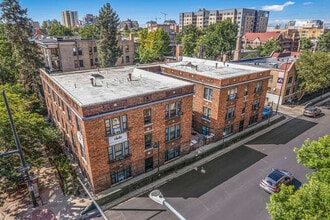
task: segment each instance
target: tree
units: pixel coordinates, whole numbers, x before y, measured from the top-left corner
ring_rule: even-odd
[[[24,87],[28,92],[34,92],[40,96],[40,82],[38,69],[43,66],[38,53],[39,51],[36,45],[28,40],[31,34],[32,27],[30,24],[30,19],[26,17],[27,10],[21,8],[17,0],[4,0],[0,5],[2,11],[1,18],[0,18],[3,22],[4,26],[4,35],[6,39],[10,43],[12,47],[13,55],[15,57],[16,65],[18,66],[19,78],[20,81]]]
[[[98,34],[98,31],[96,25],[91,24],[87,24],[85,27],[81,27],[78,32],[81,38],[97,38]]]
[[[184,56],[187,56],[192,57],[194,54],[195,49],[197,45],[198,38],[203,34],[202,30],[201,30],[194,25],[186,25],[188,26],[184,26],[182,32],[181,32],[177,35],[175,40],[176,42],[176,44],[181,44],[182,46],[182,52]]]
[[[303,51],[310,50],[313,46],[312,42],[310,41],[311,40],[305,37],[304,37],[300,39],[300,50]]]
[[[262,47],[262,49],[260,53],[260,54],[262,57],[266,56],[270,56],[272,52],[281,52],[282,50],[281,46],[279,41],[274,39],[271,39],[265,43]]]
[[[139,38],[138,39],[139,46],[136,51],[136,62],[143,63],[148,63],[156,61],[160,61],[163,60],[164,55],[166,55],[170,53],[169,46],[169,37],[167,33],[161,28],[157,28],[154,32],[149,32],[145,29],[140,30],[138,34]]]
[[[330,76],[329,72],[330,66],[330,57],[329,53],[316,51],[318,52],[313,53],[310,51],[304,51],[301,55],[297,61],[297,71],[298,69],[297,76],[298,76],[300,89],[306,93],[314,92],[320,89],[324,89],[330,86]]]
[[[48,28],[48,22],[47,21],[43,21],[41,27],[41,28],[46,29],[44,28]]]
[[[330,32],[326,32],[328,33],[321,35],[320,39],[319,37],[319,42],[317,43],[318,47],[318,51],[326,52],[330,52]]]
[[[18,76],[17,72],[18,72],[16,65],[16,60],[12,57],[13,52],[14,54],[12,46],[9,41],[5,38],[5,35],[4,24],[0,23],[0,84],[4,84],[8,83],[13,84],[17,83]]]
[[[48,28],[48,34],[51,36],[73,36],[72,30],[62,25],[55,19],[54,19],[51,24]]]
[[[310,220],[308,219],[317,220],[325,220],[330,218],[330,138],[328,134],[323,137],[318,139],[318,141],[314,141],[306,140],[300,149],[293,148],[297,155],[297,161],[314,170],[313,174],[307,177],[309,182],[303,185],[295,192],[293,186],[281,186],[281,192],[271,195],[270,200],[266,207],[272,219],[276,220],[295,219]]]
[[[115,11],[111,8],[110,3],[106,3],[101,9],[97,20],[97,26],[99,33],[97,44],[98,50],[98,58],[101,67],[107,67],[116,65],[117,58],[121,55],[121,51],[118,46],[117,33],[117,28],[119,25],[119,18]]]
[[[197,49],[202,49],[201,53],[203,57],[214,60],[223,59],[223,55],[231,56],[231,52],[235,47],[236,42],[238,25],[232,23],[230,19],[227,19],[222,22],[213,24],[208,27],[204,36],[199,42]]]

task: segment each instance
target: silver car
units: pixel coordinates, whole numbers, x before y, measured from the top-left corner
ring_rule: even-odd
[[[311,107],[306,107],[304,110],[303,115],[311,117],[315,117],[321,114],[321,110],[320,109],[313,106],[309,106]]]
[[[264,189],[266,192],[271,193],[275,193],[280,191],[280,185],[283,183],[287,185],[292,184],[292,180],[294,179],[293,175],[289,172],[283,169],[272,169],[270,173],[268,173],[266,177],[260,181],[260,187]]]

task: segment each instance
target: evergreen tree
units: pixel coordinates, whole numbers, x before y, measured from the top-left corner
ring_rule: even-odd
[[[101,9],[97,20],[97,26],[99,34],[97,43],[98,51],[98,59],[101,67],[115,66],[117,59],[121,54],[121,50],[118,46],[117,33],[117,28],[119,25],[119,18],[115,11],[111,8],[110,3],[106,3]]]
[[[41,83],[40,82],[38,69],[42,67],[42,63],[39,57],[38,50],[37,46],[33,43],[28,40],[32,32],[32,26],[31,26],[28,18],[26,17],[27,9],[21,9],[18,0],[4,0],[0,5],[2,12],[0,19],[4,22],[4,35],[8,42],[10,42],[15,60],[18,67],[19,77],[20,81],[24,87],[28,92],[33,92],[39,95],[39,91]]]

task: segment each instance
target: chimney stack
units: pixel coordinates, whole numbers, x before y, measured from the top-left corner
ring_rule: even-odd
[[[129,81],[132,81],[132,74],[130,72],[129,75],[128,73]]]

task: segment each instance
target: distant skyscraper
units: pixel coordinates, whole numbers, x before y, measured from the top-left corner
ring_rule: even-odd
[[[179,23],[180,31],[182,31],[183,27],[189,25],[194,25],[200,28],[204,28],[212,24],[221,22],[229,18],[234,24],[235,22],[238,26],[238,35],[241,35],[247,32],[266,32],[268,23],[269,15],[269,11],[255,10],[253,9],[240,8],[236,9],[214,10],[201,9],[196,12],[185,12],[179,14]]]
[[[82,24],[84,26],[88,24],[96,24],[96,16],[95,16],[91,14],[87,14],[83,17]]]
[[[62,24],[67,27],[78,26],[78,12],[76,11],[63,11],[62,14]]]

